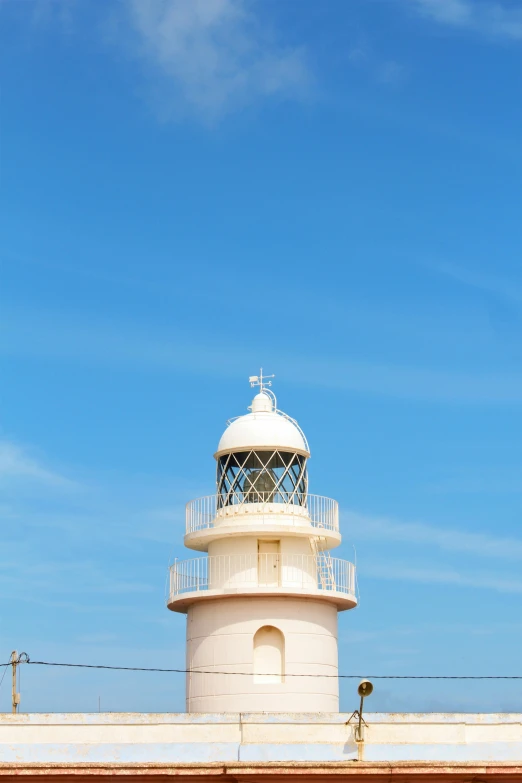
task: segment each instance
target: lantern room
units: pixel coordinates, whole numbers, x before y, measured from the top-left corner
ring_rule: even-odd
[[[263,384],[261,392],[254,397],[249,413],[230,421],[228,426],[220,441],[215,456],[217,463],[217,494],[218,508],[247,504],[269,503],[307,506],[307,460],[310,455],[308,444],[304,434],[295,420],[277,410],[275,396]]]

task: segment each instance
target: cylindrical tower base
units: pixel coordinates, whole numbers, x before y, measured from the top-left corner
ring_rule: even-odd
[[[190,606],[187,613],[187,702],[187,712],[337,712],[339,708],[338,689],[337,607],[329,602],[306,598],[253,596],[249,597],[208,600],[200,599]]]

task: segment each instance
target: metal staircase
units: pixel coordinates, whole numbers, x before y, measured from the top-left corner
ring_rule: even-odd
[[[318,544],[327,541],[325,537],[318,536],[310,539],[310,546],[315,559],[318,579],[323,590],[335,590],[336,587],[332,556],[329,551],[320,550]]]

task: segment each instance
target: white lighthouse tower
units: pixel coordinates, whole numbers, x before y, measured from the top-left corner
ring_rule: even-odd
[[[262,375],[250,378],[251,385],[260,387],[246,415],[230,420],[214,455],[217,462],[217,493],[187,503],[185,547],[209,554],[171,565],[168,608],[187,615],[187,712],[338,712],[338,679],[337,612],[356,606],[354,564],[332,557],[329,550],[340,544],[337,501],[308,493],[307,463],[310,453],[306,437],[296,421],[277,409],[276,399]]]

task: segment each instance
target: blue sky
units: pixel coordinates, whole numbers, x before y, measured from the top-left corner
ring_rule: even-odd
[[[0,656],[23,649],[34,659],[184,668],[184,619],[163,608],[168,559],[183,556],[184,503],[214,490],[213,450],[228,418],[245,412],[251,396],[246,378],[261,366],[274,373],[280,406],[301,422],[312,447],[311,490],[340,500],[344,540],[338,555],[351,558],[356,545],[361,607],[340,616],[340,671],[365,674],[519,674],[522,639],[522,295],[521,248],[522,3],[512,0],[346,0],[116,2],[4,0],[0,3],[3,84],[0,459],[1,562]],[[183,711],[183,676],[26,669],[22,673],[22,710],[98,710],[111,710]],[[379,681],[370,704],[374,710],[520,711],[522,688],[511,683],[389,683]],[[342,682],[341,709],[355,709],[354,683]],[[7,677],[0,692],[0,708],[10,708]]]

